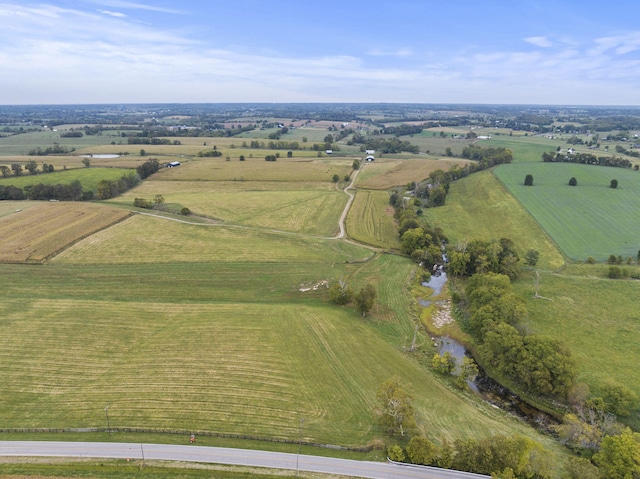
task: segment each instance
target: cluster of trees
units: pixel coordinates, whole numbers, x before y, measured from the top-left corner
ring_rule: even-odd
[[[42,148],[38,147],[29,151],[28,154],[30,156],[46,156],[54,154],[65,154],[75,151],[75,147],[70,150],[65,147],[58,144],[59,143],[54,143],[54,145],[43,150]]]
[[[399,223],[399,228],[398,232],[401,243],[401,249],[403,253],[408,255],[417,262],[422,264],[427,268],[431,268],[434,264],[443,264],[443,244],[446,243],[446,237],[440,227],[432,227],[420,218],[412,207],[406,209],[399,209],[395,212]]]
[[[159,170],[160,166],[159,162],[156,158],[151,158],[140,165],[135,169],[140,179],[143,180],[155,173]]]
[[[74,130],[66,132],[60,134],[60,137],[63,138],[80,138],[84,136],[82,132],[80,131],[72,131]]]
[[[474,360],[467,356],[463,357],[461,364],[458,364],[455,357],[449,352],[447,351],[443,354],[436,353],[432,358],[432,367],[441,374],[447,376],[453,376],[455,380],[455,384],[462,389],[466,389],[469,381],[474,381],[479,371],[478,367]]]
[[[617,153],[623,154],[637,158],[640,157],[640,152],[638,151],[629,150],[619,145],[616,145],[615,149]]]
[[[115,197],[137,185],[140,181],[137,175],[133,173],[130,173],[117,180],[102,180],[97,184],[96,193],[97,198],[102,200]]]
[[[527,335],[516,329],[527,312],[523,303],[513,292],[508,276],[494,273],[474,274],[468,281],[466,292],[466,311],[468,328],[478,343],[478,351],[484,363],[490,365],[495,372],[510,380],[533,395],[562,399],[566,399],[575,379],[575,365],[570,353],[559,341],[536,334]]]
[[[11,185],[0,185],[0,200],[22,200],[26,199],[26,198],[22,189],[18,187]]]
[[[265,157],[265,161],[276,161],[279,156],[279,154],[275,154],[277,155],[266,155]]]
[[[64,184],[46,185],[41,183],[34,185],[29,185],[24,188],[24,192],[27,199],[34,200],[53,200],[51,199],[66,201],[87,201],[93,198],[93,191],[84,191],[80,182],[76,180],[68,184]]]
[[[331,285],[328,292],[330,301],[339,305],[346,305],[354,302],[357,309],[364,317],[373,308],[377,294],[375,287],[370,284],[365,285],[357,294],[344,280],[339,280],[339,281]]]
[[[463,148],[462,157],[476,161],[479,163],[479,169],[484,169],[501,164],[511,163],[513,159],[513,152],[509,149],[505,148],[485,147],[484,148],[476,145],[470,145]]]
[[[200,151],[199,153],[198,151],[198,157],[220,157],[223,155],[222,152],[218,151],[216,146],[214,146],[212,150],[204,152]]]
[[[542,160],[545,162],[562,162],[583,164],[603,166],[609,166],[625,168],[631,168],[632,164],[628,159],[608,156],[598,156],[588,153],[581,153],[577,152],[573,154],[565,154],[558,152],[546,152],[542,154]]]
[[[381,132],[384,134],[389,134],[397,136],[401,136],[419,134],[423,131],[423,125],[412,125],[403,123],[403,124],[396,126],[387,126],[383,127]]]
[[[520,259],[512,240],[504,237],[499,240],[492,240],[488,241],[476,239],[466,243],[462,243],[448,250],[448,271],[454,276],[471,276],[475,274],[494,273],[506,275],[509,279],[516,279],[520,272]]]
[[[416,145],[412,145],[409,141],[401,140],[396,137],[392,138],[366,138],[365,149],[371,149],[387,154],[393,154],[402,152],[419,153],[419,147]]]
[[[390,447],[387,452],[390,459],[397,462],[406,462],[414,464],[434,466],[503,478],[518,478],[527,479],[535,477],[540,479],[553,477],[553,457],[538,443],[530,439],[520,436],[495,435],[481,439],[456,440],[453,444],[443,438],[439,446],[424,436],[413,436],[406,447],[402,448],[398,445]]]

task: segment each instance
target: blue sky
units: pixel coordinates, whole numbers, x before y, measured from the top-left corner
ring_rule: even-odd
[[[359,1],[177,0],[108,0],[0,1],[0,104],[130,103],[173,102],[367,102],[640,105],[640,2],[554,1],[433,1],[429,0]]]

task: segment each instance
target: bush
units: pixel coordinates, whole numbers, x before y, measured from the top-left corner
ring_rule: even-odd
[[[618,181],[616,179],[612,179],[610,183],[610,187],[616,189],[618,185]]]
[[[577,186],[577,181],[575,177],[572,177],[569,181],[569,186]]]
[[[524,184],[526,186],[532,186],[533,184],[533,177],[531,174],[527,174],[525,177]]]
[[[393,445],[395,446],[390,446],[387,450],[387,455],[390,460],[397,462],[404,462],[405,460],[405,454],[402,448],[398,445]]]
[[[611,279],[620,279],[622,276],[622,271],[620,267],[616,266],[610,266],[609,269],[608,273],[608,277]]]
[[[190,215],[191,213],[190,209],[186,207],[184,207],[180,210],[180,214],[186,216]]]
[[[146,199],[142,198],[135,198],[134,201],[133,206],[135,207],[147,209],[152,209],[152,202]]]

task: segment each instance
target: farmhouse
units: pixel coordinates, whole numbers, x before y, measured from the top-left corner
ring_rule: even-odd
[[[373,155],[369,155],[364,159],[368,162],[370,162],[375,161],[375,157]]]
[[[176,167],[181,165],[182,164],[178,161],[173,161],[167,164],[168,169],[169,168],[171,168]]]
[[[375,154],[375,150],[371,149],[367,149],[366,151],[365,149],[365,153],[368,155],[373,155]]]

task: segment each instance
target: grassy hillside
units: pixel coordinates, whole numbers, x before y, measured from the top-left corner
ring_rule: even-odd
[[[445,206],[425,210],[425,216],[432,225],[442,227],[452,243],[465,242],[475,239],[491,240],[505,237],[513,240],[521,257],[531,248],[540,252],[540,261],[538,266],[542,268],[555,269],[563,265],[563,258],[549,237],[523,207],[493,175],[491,171],[483,171],[452,183]]]

